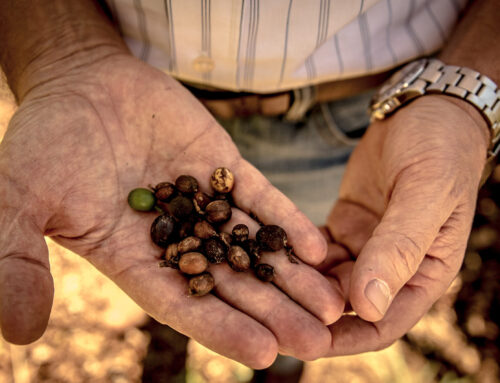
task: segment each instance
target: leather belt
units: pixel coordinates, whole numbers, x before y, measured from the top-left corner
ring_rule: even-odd
[[[215,116],[224,119],[239,117],[247,117],[253,115],[280,116],[289,121],[300,121],[311,108],[318,103],[338,100],[350,97],[380,85],[390,76],[391,72],[387,71],[382,73],[360,77],[322,83],[315,85],[272,94],[260,94],[240,92],[234,92],[217,89],[201,88],[194,84],[184,84],[205,106]]]

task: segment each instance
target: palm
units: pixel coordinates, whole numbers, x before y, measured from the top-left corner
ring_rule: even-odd
[[[202,190],[208,191],[208,177],[216,166],[226,166],[232,169],[238,181],[234,191],[234,200],[243,211],[256,213],[264,222],[278,223],[286,229],[299,256],[306,262],[317,262],[324,254],[324,244],[312,225],[287,199],[276,190],[252,167],[242,159],[230,138],[198,103],[178,84],[161,73],[127,56],[109,59],[84,72],[75,73],[34,90],[21,106],[11,122],[2,146],[0,173],[7,181],[4,192],[13,197],[1,206],[16,219],[21,215],[15,211],[21,209],[43,233],[86,258],[115,282],[153,316],[221,353],[256,367],[267,365],[278,350],[305,358],[319,357],[329,345],[330,337],[322,323],[298,304],[328,323],[337,318],[342,308],[335,291],[312,269],[304,264],[298,266],[287,263],[284,255],[268,260],[275,264],[278,276],[276,284],[294,300],[289,298],[272,285],[265,285],[249,275],[237,275],[224,265],[211,268],[217,282],[214,295],[188,299],[185,279],[174,269],[159,269],[156,262],[162,251],[149,239],[149,228],[153,218],[151,214],[134,212],[126,205],[127,194],[132,188],[174,179],[181,174],[191,174],[199,180]],[[11,225],[9,234],[14,247],[6,256],[22,254],[22,259],[34,257],[36,263],[47,266],[46,249],[40,250],[40,243]],[[46,312],[51,287],[46,274],[37,269],[28,275],[36,283],[45,278],[37,294],[26,302]],[[4,333],[16,331],[21,313],[11,314],[13,323],[2,325]],[[255,228],[255,223],[244,213],[235,212],[235,217]],[[7,228],[7,216],[1,223]],[[293,278],[297,285],[287,283]]]

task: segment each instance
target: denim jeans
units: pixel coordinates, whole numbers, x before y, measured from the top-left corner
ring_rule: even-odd
[[[269,179],[271,183],[286,195],[317,225],[324,224],[330,210],[338,196],[339,187],[346,163],[352,150],[369,124],[368,105],[374,91],[370,91],[349,98],[319,105],[309,112],[303,121],[296,124],[277,118],[258,116],[219,121],[229,133],[238,147],[243,157],[255,166]]]

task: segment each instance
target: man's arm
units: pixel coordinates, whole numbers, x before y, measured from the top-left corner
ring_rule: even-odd
[[[500,30],[498,19],[500,12],[500,2],[493,0],[477,0],[470,3],[463,18],[460,22],[439,56],[445,64],[470,68],[490,78],[498,85],[500,84],[500,45],[497,40]],[[449,101],[454,102],[468,112],[483,132],[488,143],[491,137],[491,133],[488,128],[485,120],[474,106],[467,102],[453,97],[448,97]]]
[[[35,2],[24,0],[5,0],[0,3],[0,14],[2,18],[0,25],[0,40],[2,44],[0,52],[0,63],[6,75],[10,87],[16,97],[17,101],[21,102],[26,94],[37,86],[60,76],[77,66],[84,66],[113,54],[128,52],[127,48],[117,32],[106,18],[102,10],[94,0],[67,1],[63,0],[39,0]]]
[[[0,147],[0,318],[2,334],[12,343],[29,343],[42,335],[49,317],[53,293],[53,286],[44,234],[85,258],[117,284],[154,318],[191,337],[217,352],[256,368],[262,368],[270,364],[278,351],[306,359],[321,357],[332,341],[325,323],[331,323],[341,315],[344,300],[322,275],[306,264],[291,264],[284,253],[270,258],[278,276],[274,284],[265,284],[248,274],[236,273],[226,264],[209,266],[217,282],[213,293],[199,298],[188,297],[186,279],[175,269],[157,267],[162,250],[151,242],[149,233],[153,215],[134,213],[127,205],[127,195],[132,188],[174,179],[183,174],[191,174],[199,180],[201,189],[209,194],[209,176],[217,166],[230,167],[238,180],[232,194],[239,209],[234,211],[233,218],[259,226],[248,215],[252,211],[265,223],[277,223],[285,229],[298,257],[308,263],[317,263],[324,257],[326,244],[312,223],[253,167],[243,159],[227,133],[186,89],[169,76],[131,56],[109,22],[91,0],[40,0],[0,2],[0,35],[3,51],[1,61],[20,106],[11,120]]]
[[[342,288],[358,316],[346,316],[331,326],[333,344],[330,355],[350,354],[379,349],[390,344],[408,331],[445,291],[459,270],[463,259],[475,209],[478,188],[491,136],[485,120],[474,106],[458,98],[441,95],[426,95],[411,102],[383,121],[372,124],[350,158],[340,191],[340,198],[329,217],[328,226],[334,239],[348,249],[358,259],[353,263],[348,261],[333,267],[330,271]],[[496,0],[475,1],[459,25],[440,57],[446,64],[469,67],[500,83],[500,46],[496,40],[500,32],[500,3]]]
[[[500,31],[500,26],[498,20],[500,13],[500,2],[493,0],[478,0],[472,1],[463,18],[460,22],[439,56],[446,64],[469,67],[489,77],[498,84],[500,84],[500,67],[499,63],[500,49],[500,44],[498,44],[498,38]]]

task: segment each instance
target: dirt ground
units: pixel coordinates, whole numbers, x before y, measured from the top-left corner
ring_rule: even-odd
[[[250,369],[214,353],[171,329],[148,318],[128,297],[84,260],[47,239],[51,257],[51,266],[55,284],[55,298],[49,326],[43,338],[28,346],[13,346],[0,339],[0,382],[12,383],[45,382],[91,382],[95,383],[158,382],[218,383],[249,382],[255,373]],[[500,382],[498,337],[500,321],[498,311],[500,296],[500,236],[500,167],[497,167],[493,176],[480,193],[474,225],[462,270],[448,291],[406,337],[383,351],[353,356],[319,360],[305,364],[301,379],[301,383],[382,382],[420,383],[439,382],[469,382],[492,383]],[[15,102],[4,84],[0,89],[0,134],[1,138],[15,107]]]

